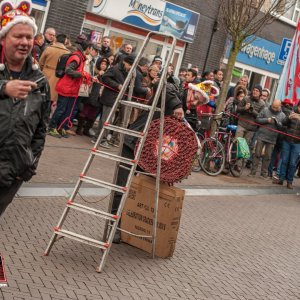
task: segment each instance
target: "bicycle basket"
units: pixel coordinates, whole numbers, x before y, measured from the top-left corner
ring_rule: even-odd
[[[246,138],[238,137],[237,140],[238,147],[237,156],[238,159],[246,159],[250,158],[250,150],[246,140],[244,139]]]
[[[208,130],[211,129],[212,121],[213,120],[211,116],[202,116],[200,117],[199,118],[199,119],[201,122],[200,128],[204,130]]]

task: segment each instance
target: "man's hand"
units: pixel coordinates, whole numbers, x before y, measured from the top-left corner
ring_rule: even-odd
[[[18,80],[10,80],[12,81],[8,81],[6,85],[4,90],[4,94],[12,98],[20,99],[25,100],[28,95],[30,91],[38,87],[36,83],[32,81]]]
[[[184,112],[182,108],[178,108],[173,111],[173,115],[178,119],[180,119],[180,120],[184,118]]]
[[[120,84],[118,87],[119,92],[122,88],[122,85]]]

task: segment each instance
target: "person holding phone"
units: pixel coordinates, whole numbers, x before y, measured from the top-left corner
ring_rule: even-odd
[[[28,14],[30,13],[30,3],[21,3],[16,7],[12,7],[11,3],[3,1],[0,6],[0,11],[3,19],[15,9],[14,17],[11,17],[7,23],[2,23],[0,30],[1,53],[0,70],[0,182],[0,217],[7,207],[12,201],[18,190],[24,181],[28,181],[36,172],[38,162],[44,147],[46,132],[46,125],[50,109],[50,99],[49,86],[42,73],[38,68],[30,54],[34,43],[34,36],[36,35],[37,29],[35,22]]]

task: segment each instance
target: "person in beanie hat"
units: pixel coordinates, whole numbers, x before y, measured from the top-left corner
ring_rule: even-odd
[[[0,217],[14,197],[20,187],[24,181],[28,181],[36,172],[38,162],[44,148],[46,129],[46,122],[48,118],[50,106],[50,96],[48,84],[43,75],[34,62],[30,54],[32,50],[37,29],[35,22],[29,15],[31,8],[31,1],[22,1],[15,7],[10,1],[3,1],[0,6],[1,21],[0,36],[0,40],[1,44],[0,49],[1,54],[0,75],[0,164]]]
[[[104,88],[99,102],[103,105],[101,118],[94,137],[91,143],[95,143],[105,122],[106,121],[111,110],[114,104],[119,92],[122,88],[124,82],[130,70],[135,59],[134,55],[131,54],[125,57],[123,61],[116,65],[108,69],[108,71],[102,76],[102,80],[104,85]],[[109,149],[110,147],[107,141],[107,135],[105,134],[100,144],[101,147]]]
[[[162,65],[163,61],[161,57],[159,56],[155,56],[153,59],[151,66],[152,65],[156,65],[160,70],[162,69]]]

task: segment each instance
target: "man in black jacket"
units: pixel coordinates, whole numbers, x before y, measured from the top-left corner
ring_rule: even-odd
[[[165,107],[165,116],[172,115],[179,119],[183,119],[184,115],[184,112],[182,108],[182,104],[178,96],[175,86],[167,82],[166,100]],[[134,159],[134,150],[137,142],[137,138],[130,136],[126,135],[124,140],[124,144],[122,150],[122,157]],[[144,130],[145,126],[148,116],[149,112],[143,111],[134,123],[132,123],[129,127],[130,130],[141,132]],[[120,186],[126,186],[127,179],[129,174],[129,171],[123,168],[119,168],[116,184]],[[122,194],[115,191],[112,206],[111,214],[115,214],[117,213],[122,196]],[[114,243],[120,243],[120,231],[117,231],[114,238]],[[155,112],[153,120],[159,118],[160,116],[159,112]],[[157,83],[154,89],[153,97],[154,97],[156,88],[158,84]],[[160,106],[160,103],[157,105]]]
[[[119,92],[122,88],[123,84],[134,61],[135,57],[130,55],[126,57],[125,56],[124,61],[115,66],[111,68],[103,75],[102,79],[104,86],[105,84],[100,100],[101,105],[102,103],[102,113],[97,130],[92,142],[96,141],[105,122],[106,121],[118,95]],[[107,133],[106,131],[100,146],[104,148],[110,148],[106,139]]]
[[[26,16],[19,18],[16,16],[0,29],[0,37],[3,47],[1,51],[5,61],[1,61],[0,68],[0,177],[0,216],[10,204],[18,190],[24,181],[28,181],[35,174],[38,162],[44,147],[46,132],[46,123],[50,109],[50,96],[48,84],[43,78],[43,74],[35,66],[30,55],[33,46],[33,42],[37,29],[34,20]]]

